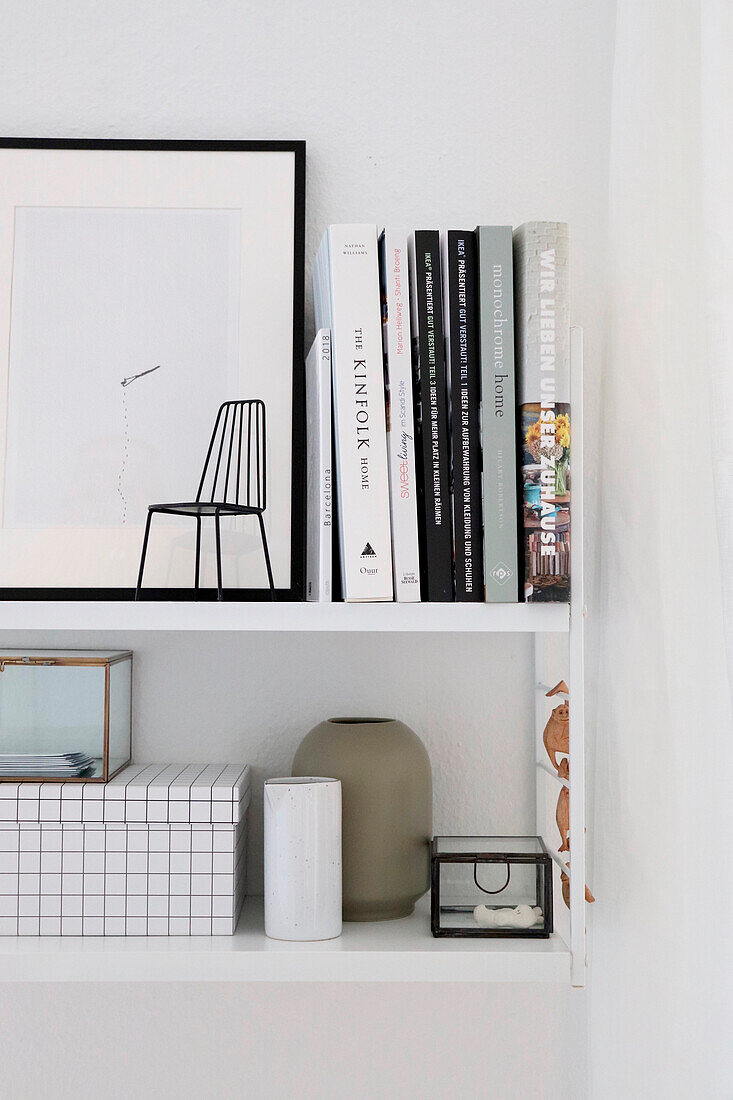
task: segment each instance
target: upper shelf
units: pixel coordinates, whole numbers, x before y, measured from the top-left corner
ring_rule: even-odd
[[[13,601],[0,603],[0,631],[20,630],[181,631],[287,631],[438,632],[566,632],[570,626],[567,604],[397,604],[291,603],[142,602],[62,601],[55,602]]]

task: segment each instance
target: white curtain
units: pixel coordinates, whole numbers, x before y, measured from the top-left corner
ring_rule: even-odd
[[[611,127],[609,340],[602,381],[601,506],[598,699],[593,835],[594,863],[589,1012],[591,1094],[594,1098],[733,1097],[733,736],[723,608],[733,608],[733,181],[731,150],[733,130],[733,5],[730,0],[619,0]]]

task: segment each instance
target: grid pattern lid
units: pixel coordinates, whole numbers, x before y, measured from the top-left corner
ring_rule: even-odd
[[[236,825],[244,815],[250,800],[250,767],[242,764],[155,764],[151,765],[130,765],[107,783],[22,782],[0,784],[0,822],[54,822],[69,823],[106,822],[227,824]]]

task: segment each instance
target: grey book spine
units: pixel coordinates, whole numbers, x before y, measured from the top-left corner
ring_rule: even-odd
[[[479,263],[479,322],[482,401],[481,414],[483,469],[484,579],[486,602],[498,603],[518,602],[520,589],[519,537],[517,503],[518,488],[513,289],[512,227],[508,226],[481,226],[476,229]]]

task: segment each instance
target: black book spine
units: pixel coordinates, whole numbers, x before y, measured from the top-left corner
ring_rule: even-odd
[[[439,233],[435,231],[416,231],[414,237],[412,288],[413,349],[416,425],[418,440],[417,452],[419,465],[419,533],[421,568],[421,593],[423,601],[448,602],[453,600],[453,574],[449,476],[449,438],[443,318],[442,283]]]
[[[484,597],[481,472],[480,408],[480,378],[478,332],[477,259],[474,232],[448,231],[446,240],[447,270],[446,274],[447,320],[449,328],[450,372],[453,529],[454,534],[455,600],[461,602],[482,602]]]

